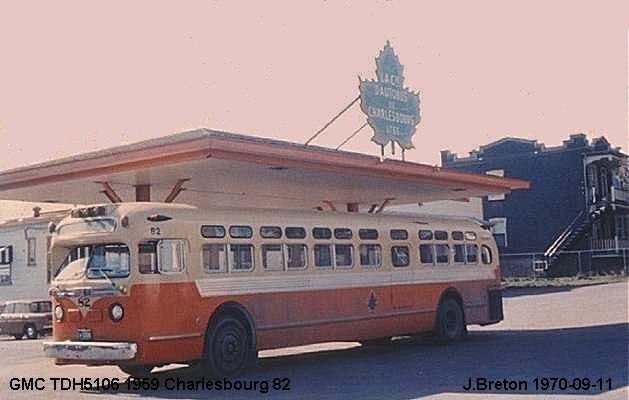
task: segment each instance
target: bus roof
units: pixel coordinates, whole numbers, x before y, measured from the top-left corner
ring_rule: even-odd
[[[204,129],[199,129],[178,134],[92,152],[0,172],[0,199],[88,204],[101,203],[106,200],[123,201],[145,200],[160,201],[167,199],[204,208],[219,205],[231,205],[248,207],[305,209],[343,207],[351,202],[362,205],[401,204],[485,196],[529,188],[526,181],[467,173],[423,164],[388,159],[383,161],[370,155]]]

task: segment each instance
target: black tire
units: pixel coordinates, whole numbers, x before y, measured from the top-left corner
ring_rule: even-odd
[[[27,339],[32,340],[37,339],[38,335],[38,332],[35,326],[31,324],[27,324],[24,328],[24,335]]]
[[[464,313],[458,302],[452,298],[448,297],[442,300],[438,308],[436,322],[434,332],[439,343],[448,343],[462,339],[466,332]]]
[[[210,327],[206,335],[206,340],[202,365],[203,371],[213,377],[222,378],[231,378],[240,375],[249,364],[253,358],[252,351],[252,340],[251,333],[240,320],[231,316],[224,316],[218,318]]]
[[[119,369],[125,373],[133,377],[142,378],[149,377],[154,367],[151,365],[118,365]]]
[[[23,334],[17,334],[13,336],[15,337],[14,338],[17,340],[21,340],[23,338]]]

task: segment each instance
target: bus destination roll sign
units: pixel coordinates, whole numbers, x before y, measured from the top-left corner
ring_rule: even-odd
[[[404,86],[403,67],[388,40],[376,60],[376,80],[364,80],[360,78],[359,86],[362,111],[367,115],[367,122],[374,130],[372,141],[380,145],[384,156],[384,146],[391,142],[393,155],[395,151],[395,142],[404,150],[415,148],[411,140],[421,119],[419,93],[413,92]]]

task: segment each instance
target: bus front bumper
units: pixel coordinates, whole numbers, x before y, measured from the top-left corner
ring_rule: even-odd
[[[43,343],[44,352],[47,357],[65,360],[94,361],[109,361],[130,360],[136,357],[137,347],[136,343],[126,342],[92,342],[70,341],[50,341]]]

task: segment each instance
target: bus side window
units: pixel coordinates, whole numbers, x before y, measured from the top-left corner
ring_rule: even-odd
[[[466,262],[469,264],[474,264],[478,263],[478,246],[475,244],[466,244],[466,253],[467,257]]]
[[[157,245],[158,249],[157,258],[158,269],[160,273],[175,273],[185,271],[186,247],[184,240],[160,240]]]
[[[461,244],[456,244],[452,247],[454,247],[454,262],[457,263],[464,263],[466,258],[465,251],[465,245]]]
[[[279,271],[284,270],[284,257],[282,248],[282,244],[265,244],[261,246],[263,268],[268,271]]]
[[[225,272],[227,267],[226,244],[215,243],[213,244],[204,244],[202,248],[202,263],[203,269],[206,273],[210,273]]]
[[[306,245],[302,244],[285,244],[287,263],[287,267],[289,270],[294,269],[302,269],[306,268],[307,264],[307,249]]]
[[[155,242],[149,242],[145,243],[140,243],[138,246],[138,266],[140,274],[150,274],[158,272],[157,265],[157,251]]]
[[[314,254],[315,266],[319,268],[332,268],[332,245],[328,244],[315,244],[314,249]]]
[[[409,246],[392,246],[391,249],[392,263],[394,267],[405,267],[409,265],[410,261]]]
[[[420,247],[420,262],[423,264],[434,264],[434,248],[432,244],[421,244]]]
[[[353,267],[353,245],[349,244],[335,244],[335,263],[336,267],[350,269]]]
[[[381,252],[381,246],[378,244],[361,244],[359,247],[360,259],[360,263],[362,267],[373,267],[377,268],[381,266],[382,262]]]
[[[449,262],[449,256],[450,250],[448,245],[446,244],[436,244],[435,247],[436,263],[439,264],[448,264]]]
[[[249,244],[229,244],[230,252],[229,257],[230,271],[249,271],[253,269],[253,245]]]
[[[483,264],[491,264],[492,262],[492,254],[491,250],[488,246],[484,245],[482,245],[481,254],[481,256]]]

